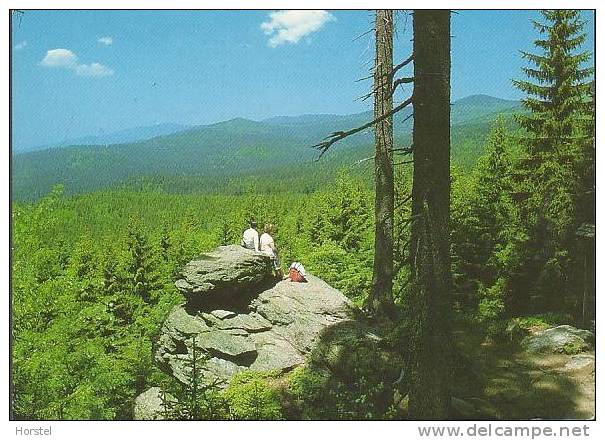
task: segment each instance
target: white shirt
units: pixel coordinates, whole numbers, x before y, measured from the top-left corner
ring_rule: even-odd
[[[255,228],[250,228],[243,232],[243,243],[246,248],[252,250],[259,251],[259,235]]]
[[[272,246],[274,246],[274,241],[272,237],[267,233],[263,233],[260,237],[260,251],[265,253],[271,256],[275,256]]]

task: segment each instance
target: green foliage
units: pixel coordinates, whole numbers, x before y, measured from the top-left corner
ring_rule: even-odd
[[[563,353],[568,355],[572,355],[579,354],[588,349],[589,347],[587,343],[583,341],[576,341],[572,342],[569,342],[563,345]]]
[[[536,46],[544,52],[540,55],[523,54],[536,67],[523,70],[536,84],[525,81],[515,81],[516,86],[528,93],[528,98],[523,101],[527,112],[517,118],[523,130],[517,133],[510,131],[502,119],[495,123],[487,140],[485,157],[480,158],[470,178],[454,173],[452,196],[452,256],[453,276],[458,305],[465,309],[476,308],[480,319],[489,320],[546,310],[570,309],[570,303],[577,302],[582,287],[578,274],[582,256],[574,234],[581,222],[594,221],[589,214],[576,207],[590,205],[579,186],[589,184],[580,176],[587,176],[586,166],[590,169],[589,128],[592,119],[589,113],[588,78],[593,70],[582,65],[589,59],[587,53],[573,54],[584,38],[577,11],[557,11],[543,11],[547,24],[534,23],[546,39],[536,41]]]
[[[282,410],[280,392],[269,380],[275,376],[270,373],[250,372],[245,372],[235,375],[232,379],[228,387],[224,392],[224,396],[228,405],[231,418],[237,420],[278,420],[282,419]]]
[[[586,62],[590,61],[590,53],[586,51],[576,53],[586,37],[578,10],[543,10],[542,14],[544,22],[534,22],[534,27],[546,38],[535,40],[535,45],[543,53],[535,54],[523,52],[523,57],[534,66],[522,69],[530,81],[522,80],[514,81],[515,85],[529,96],[523,100],[523,104],[531,113],[517,117],[520,123],[527,131],[530,137],[528,143],[530,153],[535,154],[544,153],[553,154],[553,142],[566,142],[574,135],[580,134],[590,123],[590,118],[586,119],[589,107],[588,97],[590,84],[587,80],[595,73],[593,67],[586,67]]]
[[[479,302],[478,309],[478,316],[479,320],[494,320],[502,316],[505,309],[504,299],[506,295],[506,282],[503,278],[499,278],[493,286],[486,288],[481,285],[478,291]]]
[[[519,263],[512,270],[516,291],[527,290],[534,299],[533,307],[555,309],[568,298],[579,294],[580,284],[574,283],[573,258],[575,232],[582,222],[594,222],[594,214],[586,194],[594,194],[594,188],[586,179],[594,162],[592,129],[594,117],[590,92],[593,67],[587,65],[591,54],[578,49],[586,38],[578,10],[544,10],[542,22],[534,22],[535,27],[544,38],[534,41],[539,54],[522,53],[532,66],[523,69],[528,80],[513,81],[527,96],[522,103],[529,112],[516,118],[524,131],[522,139],[523,152],[511,174],[516,186],[521,228],[527,239],[517,251]],[[522,311],[521,298],[517,297],[510,306]]]
[[[571,317],[567,314],[559,312],[558,313],[550,312],[541,314],[526,316],[515,318],[519,325],[521,327],[525,329],[534,329],[539,330],[564,324],[571,322]]]
[[[295,398],[302,402],[306,402],[311,405],[318,402],[314,402],[320,394],[323,388],[327,378],[326,371],[322,370],[313,369],[307,366],[301,366],[294,369],[288,376],[288,382],[289,390]]]
[[[154,292],[159,287],[158,280],[158,276],[155,269],[154,253],[146,237],[143,233],[139,224],[139,220],[131,219],[128,228],[127,237],[128,257],[126,270],[127,270],[129,286],[133,295],[140,298],[147,303],[152,302]]]
[[[306,365],[296,369],[288,376],[288,389],[295,403],[296,418],[315,420],[366,420],[383,419],[387,417],[397,417],[396,413],[392,411],[395,382],[400,374],[403,359],[393,350],[379,349],[376,342],[357,326],[343,323],[334,326],[322,334],[321,340],[308,357]]]
[[[309,213],[306,225],[301,223],[299,235],[304,234],[308,241],[308,255],[305,265],[311,272],[320,273],[324,279],[350,297],[361,303],[370,289],[372,276],[373,240],[373,218],[372,213],[373,205],[371,192],[358,181],[345,174],[341,173],[337,179],[334,190],[313,199],[314,209]]]
[[[519,342],[523,337],[532,332],[543,330],[560,325],[567,324],[573,322],[572,318],[569,314],[560,312],[548,312],[534,315],[521,316],[512,318],[495,318],[486,322],[486,335],[489,339],[502,342],[513,343]],[[583,345],[581,349],[586,349]],[[571,351],[575,347],[570,347]]]
[[[255,217],[260,225],[269,221],[277,225],[275,238],[283,264],[301,260],[310,273],[320,276],[361,306],[372,282],[374,199],[368,175],[337,172],[340,165],[370,155],[365,148],[337,150],[326,163],[292,165],[292,150],[287,151],[288,166],[246,174],[196,177],[186,173],[199,173],[197,158],[181,177],[162,176],[144,154],[143,178],[121,188],[63,198],[61,185],[36,202],[12,204],[13,416],[24,419],[130,419],[133,398],[148,386],[171,382],[153,366],[153,342],[168,311],[182,299],[173,285],[183,265],[197,255],[218,245],[238,244],[247,219]],[[493,124],[486,142],[485,135],[494,116],[483,117],[477,109],[487,103],[466,103],[466,108],[481,120],[466,119],[452,129],[454,163],[471,166],[481,150],[486,152],[471,173],[454,166],[451,213],[452,259],[455,293],[459,308],[487,327],[489,335],[513,340],[530,326],[558,321],[555,315],[532,316],[511,321],[508,317],[527,313],[532,299],[568,289],[574,264],[572,232],[579,221],[587,221],[576,207],[579,169],[590,166],[589,151],[580,143],[564,151],[579,157],[534,155],[541,164],[528,166],[528,152],[535,151],[519,141],[509,118]],[[236,377],[224,394],[214,387],[206,388],[201,373],[204,355],[195,361],[197,387],[164,386],[183,403],[171,409],[172,418],[226,419],[278,419],[294,415],[306,419],[376,419],[395,416],[392,381],[385,381],[388,371],[377,371],[376,352],[359,347],[359,339],[346,340],[342,369],[331,375],[318,361],[290,373],[285,401],[273,377],[252,374]],[[411,174],[402,167],[397,170],[395,225],[395,291],[397,304],[405,310],[410,259],[409,252],[410,203],[404,203],[411,190]],[[72,149],[57,154],[64,158],[78,157],[73,166],[81,167],[67,184],[71,194],[109,185],[128,177],[116,168],[98,181],[83,183],[89,166],[101,167],[104,160],[123,165],[129,162],[112,158],[115,152]],[[42,152],[28,158],[41,161],[25,174],[47,178],[18,190],[23,197],[40,196],[56,178],[42,163],[65,174],[64,167]],[[269,144],[255,140],[253,145],[240,144],[239,155],[267,154]],[[406,340],[404,324],[393,338],[399,344]],[[314,356],[323,361],[332,354],[328,350]],[[285,408],[289,397],[295,401],[295,410]],[[188,147],[178,153],[192,158]],[[553,301],[560,311],[566,305]]]
[[[296,408],[295,418],[306,420],[356,420],[365,419],[369,420],[385,418],[392,404],[393,388],[385,383],[382,375],[362,359],[360,364],[348,373],[346,378],[314,365],[298,367],[288,376],[288,393],[293,400]],[[375,359],[372,366],[376,366]]]
[[[92,418],[129,419],[133,398],[146,387],[159,384],[163,376],[153,367],[152,342],[158,335],[161,323],[172,306],[182,300],[173,284],[183,265],[195,256],[220,244],[238,243],[247,218],[254,215],[261,225],[268,220],[279,226],[275,238],[284,263],[301,260],[310,272],[327,280],[360,302],[368,291],[371,274],[372,244],[372,193],[357,179],[342,173],[337,183],[338,192],[328,189],[303,196],[299,194],[265,195],[248,193],[237,196],[219,195],[179,195],[154,192],[108,191],[67,198],[62,197],[60,187],[36,204],[13,204],[13,261],[14,413],[16,418],[57,419]],[[226,405],[221,394],[209,389],[198,394],[197,418],[226,418]],[[176,395],[181,391],[173,385],[168,391]],[[89,402],[79,396],[90,396]]]
[[[194,336],[188,341],[188,349],[189,355],[185,361],[185,371],[187,372],[186,383],[181,383],[174,379],[168,381],[160,379],[163,384],[161,393],[163,418],[167,420],[223,420],[228,418],[228,404],[219,388],[223,381],[216,379],[211,380],[204,371],[204,366],[211,357],[197,345],[196,337]]]
[[[288,390],[294,400],[303,420],[311,420],[320,418],[324,407],[328,407],[332,403],[332,399],[326,401],[326,385],[329,381],[329,374],[326,370],[315,369],[308,366],[302,366],[294,369],[288,376]]]
[[[162,286],[161,299],[152,307],[135,294],[132,279],[128,277],[132,253],[126,244],[126,231],[115,232],[112,225],[115,217],[94,213],[95,221],[77,221],[88,207],[81,205],[67,206],[56,190],[36,205],[15,207],[13,264],[14,368],[13,414],[17,418],[42,419],[127,419],[131,417],[131,403],[136,394],[144,389],[153,370],[151,341],[168,311],[178,300],[175,289],[170,286]],[[153,272],[159,269],[148,261],[145,270]],[[99,227],[104,224],[105,234],[100,234]]]
[[[522,334],[522,330],[518,329],[513,321],[504,319],[497,320],[488,321],[485,332],[487,340],[502,343],[515,343],[519,341]]]
[[[208,126],[197,127],[181,132],[132,143],[97,146],[72,146],[14,155],[12,159],[12,188],[14,200],[36,200],[44,196],[56,182],[62,182],[70,195],[102,190],[120,185],[129,190],[177,193],[206,193],[240,195],[247,193],[250,187],[263,194],[284,194],[295,188],[298,193],[304,194],[323,189],[332,184],[340,168],[369,156],[373,150],[371,133],[362,133],[344,140],[339,148],[332,151],[318,163],[313,162],[318,153],[309,147],[336,129],[352,128],[368,121],[371,114],[362,113],[348,116],[323,115],[273,119],[257,122],[239,118]],[[452,154],[454,162],[469,169],[481,154],[485,136],[494,117],[501,113],[509,114],[519,107],[519,103],[482,95],[459,100],[452,107]],[[407,115],[405,111],[395,116],[394,132],[403,145],[410,145],[411,121],[400,123]],[[361,167],[354,167],[352,172],[359,173],[370,188],[371,175]]]
[[[503,120],[499,119],[495,123],[487,140],[486,155],[479,159],[477,166],[470,176],[461,175],[459,171],[455,171],[452,192],[451,240],[452,252],[453,278],[459,304],[466,308],[478,306],[480,316],[493,319],[501,313],[507,300],[506,268],[510,259],[511,242],[517,231],[517,217],[516,206],[513,199],[513,186],[510,176],[515,155],[510,134],[506,131]]]

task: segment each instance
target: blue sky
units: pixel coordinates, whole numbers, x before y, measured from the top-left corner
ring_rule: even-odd
[[[372,103],[354,99],[365,93],[370,83],[354,81],[367,75],[373,54],[372,34],[357,38],[372,27],[372,13],[368,11],[322,11],[307,16],[271,11],[28,11],[21,17],[12,16],[12,75],[13,147],[16,151],[24,147],[60,142],[67,139],[136,127],[170,122],[191,125],[211,123],[236,117],[262,119],[270,116],[315,113],[347,114],[367,110]],[[538,36],[529,21],[538,17],[537,11],[460,11],[452,17],[452,99],[480,93],[516,100],[522,96],[511,86],[511,78],[520,78],[522,62],[518,50],[533,50],[532,41]],[[411,18],[401,11],[397,20],[396,61],[407,57],[411,49]],[[594,51],[593,12],[584,12],[588,35],[586,49]]]

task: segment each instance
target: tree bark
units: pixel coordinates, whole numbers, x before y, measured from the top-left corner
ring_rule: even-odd
[[[414,219],[411,229],[411,289],[409,301],[410,337],[410,361],[408,366],[409,390],[409,414],[412,419],[432,420],[449,418],[451,398],[450,388],[451,378],[451,338],[450,323],[451,301],[451,280],[449,232],[450,178],[450,10],[415,10],[413,19],[414,37],[414,112],[413,145],[414,166],[412,196],[412,215]]]
[[[372,289],[366,303],[366,308],[377,317],[393,316],[394,308],[392,289],[393,283],[393,221],[394,199],[393,156],[393,119],[392,115],[375,124],[375,252],[374,257]],[[392,91],[393,61],[393,10],[377,10],[375,27],[376,31],[376,50],[374,72],[374,120],[382,117],[392,111],[393,107]]]

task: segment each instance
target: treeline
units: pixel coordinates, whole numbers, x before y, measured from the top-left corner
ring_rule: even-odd
[[[168,380],[153,365],[152,343],[168,310],[182,299],[174,287],[180,268],[197,254],[223,244],[238,243],[248,217],[277,224],[276,238],[284,264],[301,260],[311,272],[333,284],[361,306],[371,287],[373,252],[373,194],[364,180],[342,172],[329,187],[306,194],[301,192],[266,194],[251,192],[238,195],[179,195],[147,190],[135,191],[117,190],[72,197],[62,197],[60,186],[36,204],[14,204],[12,212],[13,230],[12,280],[14,413],[17,418],[42,419],[129,419],[133,398],[148,387]],[[486,146],[487,153],[470,174],[453,168],[452,211],[452,254],[456,304],[467,318],[496,325],[511,317],[550,311],[579,316],[584,278],[576,276],[583,268],[582,240],[573,233],[585,212],[556,216],[558,229],[569,233],[547,256],[534,234],[539,228],[540,211],[532,211],[528,202],[518,203],[521,196],[541,201],[540,193],[518,185],[528,179],[522,164],[525,157],[518,134],[509,132],[500,121],[493,127]],[[409,206],[396,202],[395,301],[405,309],[409,268],[408,246],[410,218]],[[396,201],[402,202],[409,193],[411,184],[407,170],[399,171]]]
[[[179,142],[164,138],[142,143],[120,145],[67,147],[16,155],[12,159],[11,195],[15,201],[38,201],[57,183],[63,184],[66,196],[120,187],[124,189],[163,191],[174,193],[191,193],[240,194],[254,190],[265,193],[298,191],[309,192],[320,188],[333,180],[343,166],[348,167],[351,173],[359,175],[371,185],[371,173],[367,172],[369,163],[354,164],[372,154],[372,146],[365,138],[350,145],[342,145],[320,161],[315,162],[316,154],[309,146],[325,135],[319,134],[302,145],[300,140],[293,141],[284,135],[269,139],[251,137],[242,146],[224,145],[220,139],[195,140],[183,134],[176,138]],[[466,169],[471,169],[482,154],[485,139],[498,107],[486,105],[491,113],[483,113],[476,108],[482,105],[453,107],[458,111],[471,110],[476,114],[476,119],[462,121],[452,127],[452,162]],[[408,133],[397,133],[396,144],[407,147],[411,141]],[[505,112],[508,126],[515,126],[509,110]]]
[[[551,312],[564,312],[579,325],[590,326],[589,320],[594,318],[594,238],[590,231],[594,224],[594,205],[587,201],[590,197],[589,189],[581,186],[590,178],[579,173],[584,158],[580,155],[572,162],[560,162],[553,157],[545,166],[550,170],[548,175],[537,175],[528,169],[527,150],[522,147],[522,140],[506,131],[501,123],[497,123],[488,139],[487,152],[470,175],[454,175],[461,182],[453,187],[452,228],[452,242],[453,276],[457,300],[462,309],[475,311],[478,319],[488,321],[506,317]]]
[[[295,260],[304,261],[308,269],[340,288],[353,298],[362,299],[371,278],[371,194],[361,182],[342,174],[337,180],[332,191],[273,195],[245,194],[240,196],[178,195],[149,192],[115,191],[63,198],[60,186],[38,203],[30,205],[15,204],[12,211],[13,229],[12,284],[14,417],[28,419],[130,419],[133,398],[147,386],[167,380],[152,364],[152,343],[167,312],[181,299],[173,285],[181,267],[198,254],[222,244],[237,243],[250,216],[279,225],[276,237],[284,263]]]
[[[474,189],[462,210],[452,210],[457,222],[462,225],[453,241],[458,290],[472,297],[476,291],[480,314],[487,317],[541,310],[564,310],[581,317],[582,325],[588,325],[587,319],[594,318],[594,245],[595,205],[594,82],[589,80],[595,70],[586,64],[592,56],[586,51],[578,51],[586,37],[579,12],[572,10],[542,10],[542,22],[534,21],[533,26],[545,37],[534,42],[540,54],[522,52],[530,67],[523,69],[527,79],[513,81],[514,85],[526,94],[523,105],[527,112],[516,117],[521,129],[514,139],[508,134],[502,123],[496,125],[488,141],[487,154],[480,162],[469,184]],[[477,240],[468,240],[468,234],[481,238]]]
[[[363,168],[356,173],[344,172],[317,187],[278,182],[278,175],[266,175],[261,185],[242,186],[231,194],[166,194],[165,182],[152,179],[138,186],[69,197],[61,196],[61,186],[34,204],[14,203],[12,207],[12,394],[15,419],[129,419],[133,398],[149,386],[164,383],[169,379],[153,366],[153,342],[169,309],[181,299],[173,285],[181,267],[198,254],[221,244],[237,243],[249,217],[278,225],[275,239],[285,265],[297,260],[362,306],[371,290],[374,255],[374,196]],[[543,11],[544,23],[533,23],[546,38],[535,43],[546,52],[541,55],[523,54],[534,65],[525,69],[528,79],[514,82],[528,96],[524,101],[526,112],[517,116],[518,130],[501,120],[494,124],[484,148],[485,154],[470,172],[455,166],[451,169],[450,243],[452,298],[459,319],[471,320],[493,337],[506,333],[516,318],[547,313],[551,315],[530,318],[588,325],[594,317],[594,235],[595,213],[594,82],[588,81],[594,70],[582,67],[589,59],[587,52],[573,53],[585,40],[578,11]],[[408,164],[397,166],[394,211],[394,300],[403,317],[394,330],[398,346],[407,345],[409,331],[410,267],[410,230],[417,216],[411,216],[409,203],[412,184]],[[335,390],[336,400],[317,399],[319,391],[300,393],[299,400],[315,397],[310,407],[320,405],[309,417],[338,416],[385,418],[389,414],[371,407],[372,391],[360,386],[356,392]],[[380,385],[380,373],[366,367],[359,383]],[[312,388],[318,383],[301,373],[296,379]],[[325,401],[340,405],[338,413],[320,404]],[[350,413],[346,407],[350,402],[364,409]],[[271,417],[282,414],[271,405]],[[262,383],[252,381],[256,393]],[[430,319],[450,318],[449,313]]]

